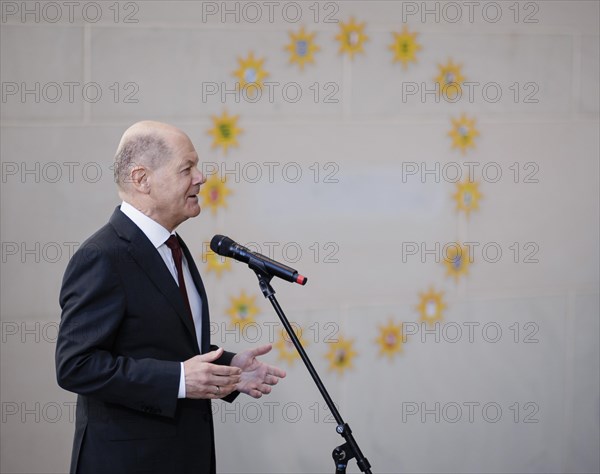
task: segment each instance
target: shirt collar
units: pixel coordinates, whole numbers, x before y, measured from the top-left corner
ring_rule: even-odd
[[[135,223],[148,238],[155,247],[157,248],[164,244],[171,234],[169,231],[157,222],[147,216],[130,204],[124,201],[120,205],[120,210]]]

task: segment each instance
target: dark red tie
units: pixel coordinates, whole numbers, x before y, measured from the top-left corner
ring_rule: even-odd
[[[182,249],[178,240],[175,235],[171,235],[166,242],[166,244],[171,250],[177,271],[179,289],[183,298],[188,311],[193,323],[193,318],[191,309],[186,289],[182,265]]]

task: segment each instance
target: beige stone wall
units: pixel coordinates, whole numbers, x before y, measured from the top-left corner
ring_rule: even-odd
[[[376,472],[598,472],[599,411],[599,254],[599,3],[592,1],[537,2],[164,2],[1,2],[1,158],[1,321],[2,472],[66,472],[73,433],[74,396],[55,385],[53,353],[60,312],[58,297],[62,274],[73,250],[107,220],[118,201],[110,167],[120,135],[134,121],[151,118],[177,124],[191,136],[206,172],[225,171],[231,191],[226,208],[182,224],[180,232],[196,256],[209,293],[214,342],[233,350],[275,340],[276,316],[259,291],[252,272],[239,263],[218,279],[202,262],[203,243],[220,232],[294,267],[310,278],[306,288],[273,282],[289,318],[303,327],[307,350]],[[272,396],[257,401],[242,397],[233,405],[214,403],[220,473],[332,472],[331,450],[341,442],[318,393],[299,361],[291,367],[280,361],[289,376]],[[273,97],[266,93],[256,102],[232,92],[237,59],[251,51],[264,58]],[[460,65],[474,92],[455,103],[436,101],[431,91],[438,66],[451,58]],[[288,33],[302,26],[314,33],[321,49],[302,73],[287,61]],[[437,249],[455,241],[471,242],[475,257],[468,274],[457,282],[446,274]],[[367,23],[365,52],[351,60],[338,54],[338,23],[352,16]],[[472,165],[483,196],[479,209],[466,218],[452,198],[457,170],[464,175]],[[211,117],[226,111],[239,117],[240,145],[227,153],[211,148]],[[431,286],[443,292],[447,307],[440,325],[429,332],[417,324],[419,295]],[[255,296],[260,312],[253,327],[241,332],[228,330],[230,300],[242,291]],[[402,354],[390,361],[378,355],[377,332],[390,318],[410,333]],[[393,61],[388,46],[405,21],[423,48],[406,70]],[[464,113],[475,119],[480,135],[465,156],[450,147],[451,120]],[[358,354],[344,376],[329,371],[325,355],[336,338],[351,338]]]

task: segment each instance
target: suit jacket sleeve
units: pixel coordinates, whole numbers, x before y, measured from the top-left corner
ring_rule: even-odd
[[[150,358],[136,359],[115,354],[111,350],[120,325],[126,313],[125,293],[118,273],[112,266],[111,259],[98,246],[87,252],[83,246],[70,261],[64,277],[60,297],[62,313],[56,348],[56,367],[58,383],[62,388],[83,395],[90,395],[105,402],[116,403],[136,410],[171,417],[175,414],[180,373],[180,362],[160,360]]]

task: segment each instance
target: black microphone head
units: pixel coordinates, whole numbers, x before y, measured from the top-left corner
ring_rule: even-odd
[[[222,256],[229,257],[231,256],[231,247],[235,242],[227,236],[220,235],[216,235],[211,239],[210,246],[211,250],[217,254]]]

